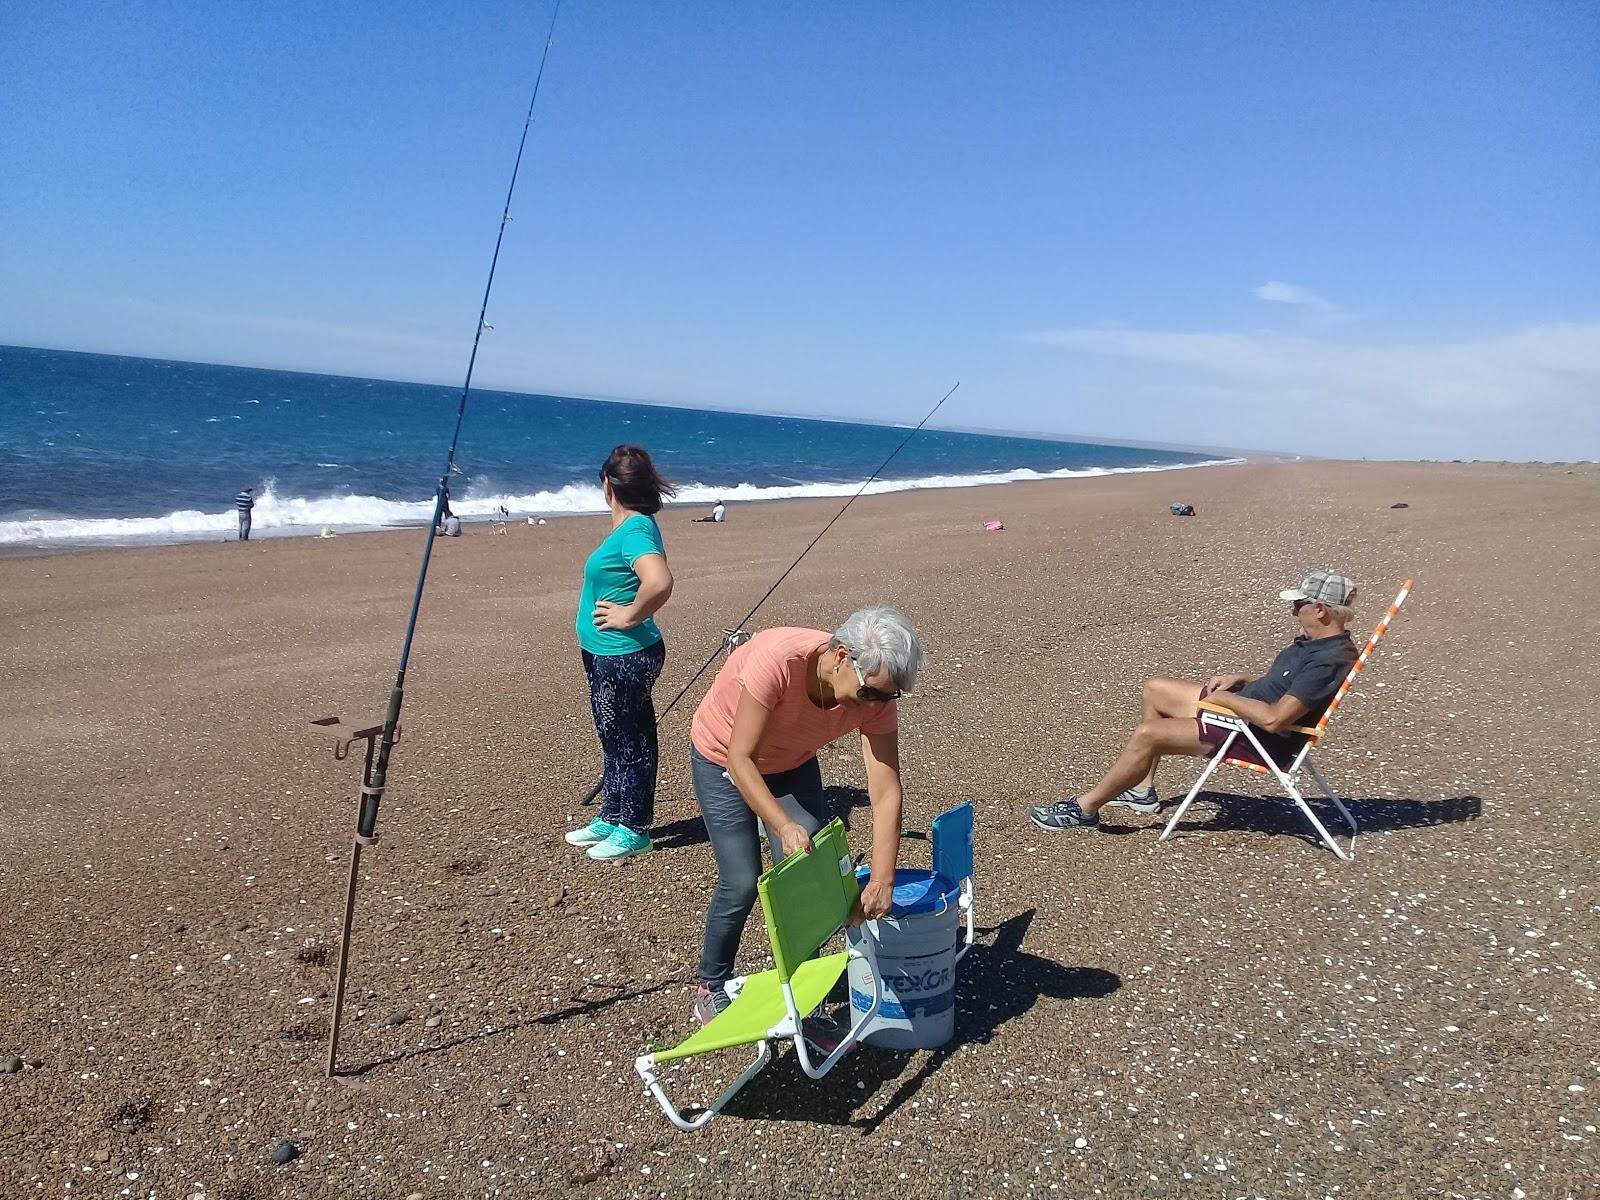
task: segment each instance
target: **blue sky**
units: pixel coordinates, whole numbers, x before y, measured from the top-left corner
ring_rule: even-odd
[[[914,421],[958,378],[948,424],[1344,455],[1568,458],[1600,455],[1600,7],[1574,4],[596,3],[570,0],[561,12],[478,365],[482,386],[756,410]],[[0,342],[441,382],[459,382],[550,4],[91,4],[11,0],[0,17]]]

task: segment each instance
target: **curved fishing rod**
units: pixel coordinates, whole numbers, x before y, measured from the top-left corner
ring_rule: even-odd
[[[754,615],[809,552],[888,466],[911,439],[926,425],[961,384],[958,380],[940,399],[851,496],[745,615],[730,628],[728,639],[711,654],[656,719],[657,727],[724,651],[732,649],[732,639]],[[603,789],[603,779],[584,796],[583,803],[591,805]]]
[[[361,850],[376,841],[376,823],[403,702],[405,680],[428,573],[436,531],[442,518],[450,476],[457,471],[456,455],[478,350],[484,331],[491,328],[485,321],[506,226],[511,221],[510,208],[561,4],[556,0],[534,84],[510,179],[491,261],[444,470],[437,484],[433,514],[425,530],[425,544],[398,665],[375,755],[369,750],[369,768],[364,774],[353,846],[336,983],[327,1073],[334,1074],[351,930]]]

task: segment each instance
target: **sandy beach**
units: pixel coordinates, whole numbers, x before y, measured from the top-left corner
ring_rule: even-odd
[[[709,675],[664,722],[656,853],[618,868],[589,864],[560,842],[600,764],[571,624],[582,560],[604,531],[602,517],[487,530],[436,546],[377,846],[364,857],[341,1060],[349,1076],[322,1078],[334,964],[360,764],[309,731],[309,718],[382,714],[422,545],[419,531],[0,558],[0,1057],[25,1064],[0,1076],[0,1196],[392,1197],[729,1195],[1451,1197],[1592,1197],[1600,1169],[1600,905],[1594,801],[1600,467],[1285,462],[885,496],[860,500],[766,605],[755,623],[831,626],[861,602],[888,599],[912,614],[930,651],[920,690],[901,709],[910,834],[960,800],[976,803],[980,947],[961,965],[956,1040],[939,1052],[858,1051],[821,1083],[805,1079],[786,1050],[703,1134],[676,1133],[637,1083],[634,1055],[685,1036],[712,859],[688,788],[687,721]],[[1225,770],[1166,844],[1157,817],[1111,815],[1099,833],[1051,834],[1028,825],[1024,807],[1092,784],[1132,725],[1144,676],[1259,669],[1296,632],[1276,593],[1322,564],[1357,578],[1360,639],[1407,576],[1417,589],[1317,757],[1363,823],[1353,863],[1338,862],[1261,779]],[[678,589],[661,619],[670,651],[657,702],[670,698],[839,505],[789,501],[734,509],[723,527],[662,518]],[[822,756],[860,850],[870,830],[857,748],[841,742]],[[738,1070],[738,1054],[673,1076],[678,1094],[708,1098]],[[1183,795],[1200,763],[1168,764],[1162,795]],[[742,964],[767,965],[760,921],[751,920]],[[921,836],[904,841],[903,864],[927,864]],[[287,1138],[301,1154],[282,1167],[268,1157]]]

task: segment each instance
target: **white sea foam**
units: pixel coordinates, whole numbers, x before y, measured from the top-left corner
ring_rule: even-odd
[[[42,518],[0,521],[0,545],[119,544],[192,540],[231,535],[237,528],[236,512],[232,507],[218,512],[182,510],[158,517],[91,518]],[[280,497],[270,481],[259,495],[252,516],[253,534],[306,534],[330,526],[336,529],[366,529],[422,524],[432,516],[434,499],[393,500],[367,495],[314,498]],[[594,514],[607,510],[600,487],[587,483],[531,493],[452,496],[452,510],[464,518],[492,518],[504,506],[513,516]],[[1001,472],[877,481],[867,487],[867,494],[1164,471],[1239,463],[1239,458],[1156,466],[1072,469],[1043,472],[1025,468]],[[735,503],[797,498],[846,497],[859,490],[859,483],[816,482],[774,486],[693,483],[678,486],[677,505],[708,505],[718,499]]]

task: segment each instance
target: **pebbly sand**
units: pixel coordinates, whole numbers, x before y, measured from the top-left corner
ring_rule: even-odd
[[[0,559],[0,1056],[34,1064],[0,1077],[0,1196],[365,1197],[728,1195],[1442,1197],[1593,1197],[1600,1172],[1600,927],[1594,790],[1600,582],[1600,467],[1270,463],[872,498],[858,502],[767,605],[757,623],[831,625],[858,603],[887,598],[912,613],[931,651],[921,690],[902,710],[910,832],[959,800],[976,802],[980,946],[961,967],[956,1041],[935,1054],[861,1050],[821,1083],[803,1078],[787,1050],[701,1135],[677,1134],[636,1082],[634,1055],[684,1036],[711,861],[687,786],[686,726],[704,682],[664,724],[656,854],[620,868],[588,864],[561,843],[600,762],[570,624],[581,560],[603,530],[597,517],[438,544],[377,848],[365,855],[339,1083],[321,1077],[359,759],[336,761],[307,718],[378,715],[391,680],[420,547],[419,532]],[[1295,632],[1275,593],[1321,563],[1345,569],[1363,585],[1356,630],[1363,637],[1406,575],[1417,590],[1317,757],[1364,822],[1354,863],[1338,863],[1255,777],[1224,770],[1173,841],[1157,845],[1158,818],[1116,815],[1100,833],[1048,834],[1027,824],[1023,807],[1090,784],[1131,726],[1143,676],[1257,668]],[[678,590],[663,619],[671,652],[657,697],[665,702],[838,506],[786,501],[734,510],[724,528],[663,519]],[[861,848],[870,825],[854,746],[823,754]],[[679,1095],[709,1098],[736,1069],[737,1056],[675,1074]],[[1183,794],[1199,764],[1170,763],[1162,794]],[[743,963],[766,965],[759,918],[752,918]],[[902,862],[925,865],[927,843],[908,837]],[[285,1167],[268,1158],[283,1138],[302,1152]]]

